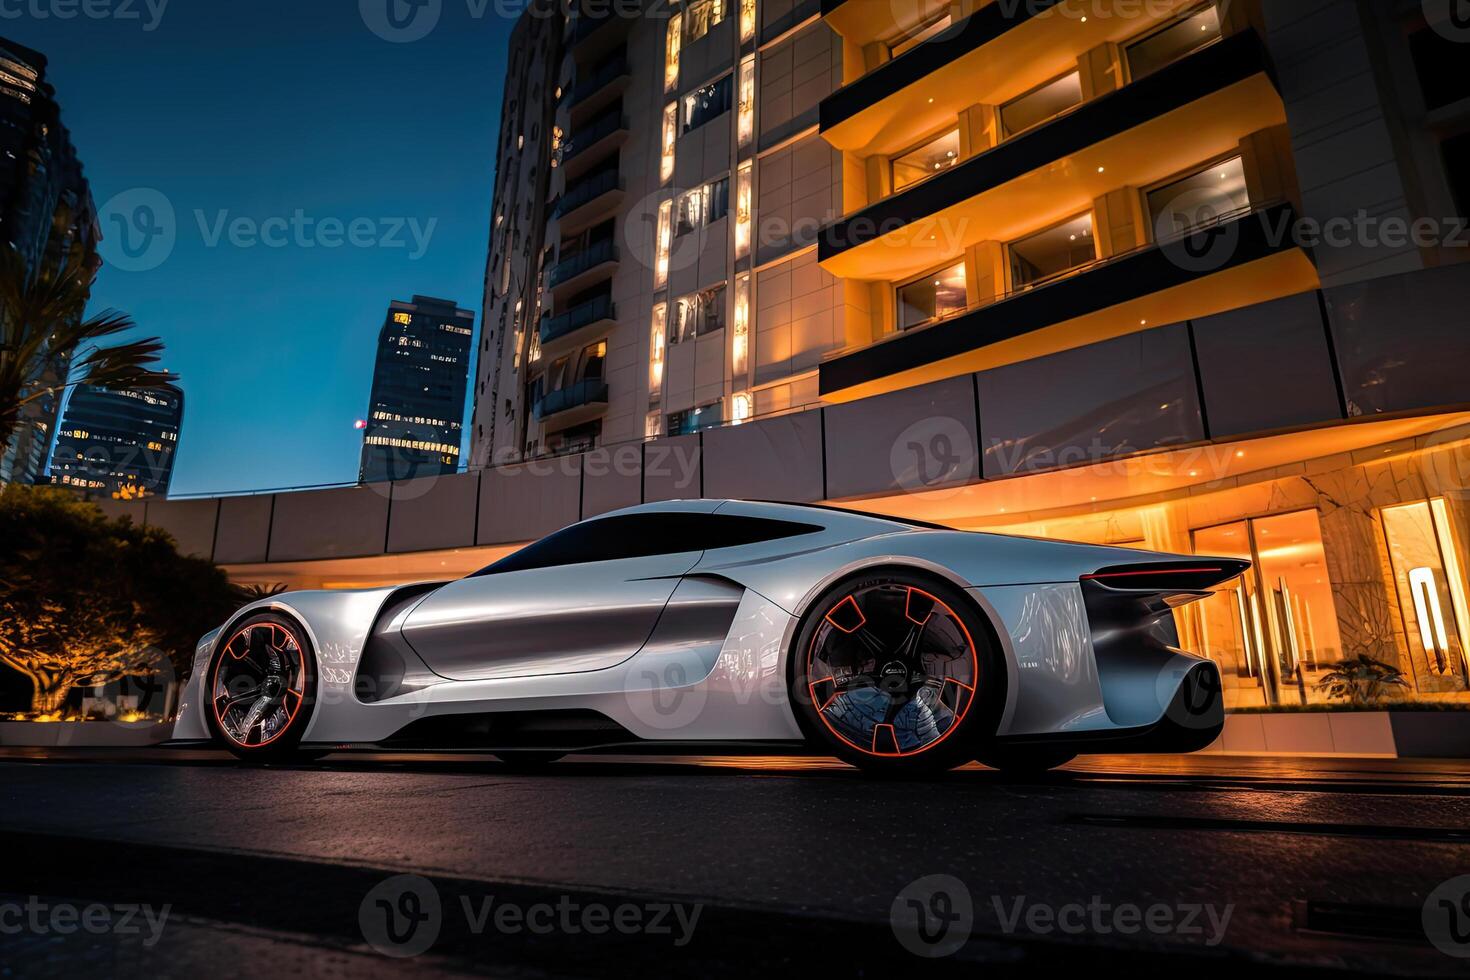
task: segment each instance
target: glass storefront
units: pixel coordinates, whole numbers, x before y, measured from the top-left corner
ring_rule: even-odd
[[[1436,499],[1383,508],[1381,512],[1398,605],[1403,620],[1412,676],[1404,678],[1420,692],[1432,694],[1467,691],[1466,637],[1467,621],[1465,592],[1446,499]]]

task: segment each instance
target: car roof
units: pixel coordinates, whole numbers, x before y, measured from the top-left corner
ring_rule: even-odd
[[[780,501],[700,498],[702,499],[661,501],[633,506],[603,516],[635,514],[689,512],[714,514],[736,512],[751,516],[760,516],[802,522],[817,522],[828,525],[854,519],[879,523],[893,530],[955,530],[942,525],[821,504],[799,503]]]

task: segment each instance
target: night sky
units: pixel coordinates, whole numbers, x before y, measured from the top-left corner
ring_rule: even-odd
[[[167,344],[165,367],[181,375],[187,409],[172,490],[175,495],[355,481],[361,436],[352,425],[367,409],[376,338],[389,301],[422,294],[452,299],[479,316],[507,39],[513,22],[503,13],[512,3],[442,0],[436,27],[420,40],[392,43],[369,28],[373,7],[406,0],[171,0],[157,17],[160,0],[5,0],[0,5],[0,34],[46,54],[62,111],[103,214],[105,268],[93,293],[93,309],[119,307]],[[168,251],[167,215],[154,189],[174,211],[172,251]],[[141,220],[138,205],[150,203],[159,220]],[[134,222],[125,243],[118,218]]]

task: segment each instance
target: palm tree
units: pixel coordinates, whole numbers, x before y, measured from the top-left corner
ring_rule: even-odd
[[[0,249],[0,450],[7,446],[22,423],[23,412],[28,404],[80,383],[108,389],[156,389],[176,380],[176,375],[153,368],[164,348],[157,337],[122,342],[102,343],[134,329],[135,323],[128,315],[111,309],[87,318],[85,309],[96,272],[70,258],[55,267],[44,267],[32,273],[15,247]]]

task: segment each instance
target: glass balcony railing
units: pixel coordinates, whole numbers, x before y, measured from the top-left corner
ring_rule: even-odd
[[[555,287],[597,266],[605,263],[619,261],[619,252],[610,240],[603,240],[565,259],[552,268],[549,279],[550,285]]]
[[[610,169],[598,173],[584,179],[568,188],[557,203],[553,217],[561,218],[602,195],[620,188],[620,174],[616,169]]]
[[[563,155],[564,164],[615,132],[628,129],[629,125],[627,118],[617,110],[601,115],[587,124],[574,129]]]
[[[600,378],[590,378],[575,383],[559,390],[547,393],[536,402],[534,412],[538,421],[575,408],[591,405],[607,403],[609,395],[608,383]]]
[[[575,106],[584,101],[617,79],[630,73],[625,51],[619,52],[616,57],[595,70],[590,76],[577,82],[571,90],[568,105]]]
[[[579,305],[556,317],[544,317],[541,323],[539,332],[540,340],[543,346],[596,322],[615,319],[615,305],[608,296],[604,295]]]

